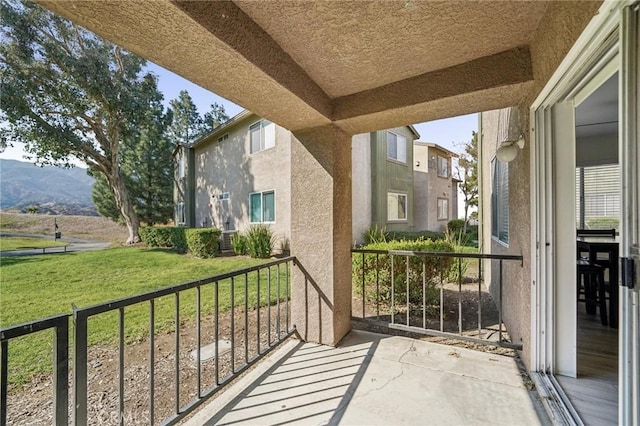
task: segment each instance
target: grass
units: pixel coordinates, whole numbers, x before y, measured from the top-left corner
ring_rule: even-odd
[[[63,246],[67,244],[63,242],[39,238],[17,237],[0,237],[0,252],[16,250],[23,248],[43,248]]]
[[[72,303],[79,307],[85,307],[178,284],[256,265],[266,261],[239,257],[203,259],[177,255],[169,250],[133,248],[117,248],[94,252],[3,258],[0,267],[0,303],[1,309],[0,326],[5,327],[62,313],[72,313]],[[10,380],[13,386],[25,383],[36,374],[51,371],[52,331],[44,331],[11,341],[9,346]],[[89,319],[89,344],[112,343],[117,340],[118,332],[117,312],[109,312]],[[125,308],[126,341],[131,342],[145,338],[148,334],[149,302]],[[173,331],[175,296],[168,296],[155,301],[156,331]],[[180,314],[183,321],[196,317],[195,289],[180,294]],[[230,279],[219,283],[219,300],[221,312],[230,308]],[[213,284],[203,289],[201,300],[203,315],[213,311]],[[250,306],[257,303],[256,291],[257,287],[256,273],[249,274],[248,295]],[[235,305],[244,304],[244,277],[236,279],[234,290]],[[261,305],[266,305],[266,270],[261,276]],[[271,302],[278,299],[272,284]],[[274,267],[270,278],[275,285],[276,273]]]

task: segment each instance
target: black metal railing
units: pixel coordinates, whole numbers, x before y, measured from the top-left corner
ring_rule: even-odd
[[[352,249],[352,257],[354,261],[353,280],[354,295],[359,296],[361,303],[360,310],[355,309],[351,316],[355,320],[361,319],[398,330],[518,349],[523,346],[507,341],[503,319],[503,274],[505,261],[516,261],[522,266],[523,259],[522,255],[501,255],[491,254]],[[490,260],[492,268],[498,279],[492,281],[498,287],[489,293],[484,286],[483,260]],[[492,328],[486,328],[487,322],[483,314],[483,307],[487,310],[492,304],[497,310],[489,321]],[[473,320],[464,321],[465,314],[474,309],[477,314]],[[464,297],[471,292],[477,293],[471,298]],[[449,317],[452,313],[458,316],[453,320]],[[471,265],[475,270],[468,274]],[[362,313],[358,318],[355,313]],[[492,299],[494,303],[488,304]]]
[[[117,364],[117,408],[111,412],[106,420],[110,423],[174,424],[187,415],[284,340],[296,332],[295,325],[291,324],[290,299],[291,270],[296,257],[287,257],[255,266],[85,308],[73,307],[73,418],[76,425],[99,423],[106,419],[91,417],[89,401],[92,395],[109,393],[103,388],[114,383],[102,384],[89,373],[88,365],[100,363],[90,349],[95,341],[90,327],[96,322],[114,322],[117,329]],[[55,317],[1,329],[1,387],[2,407],[1,426],[7,424],[8,344],[11,339],[50,328],[55,328],[54,375],[55,424],[68,425],[69,315],[60,315]],[[147,344],[146,409],[127,407],[127,387],[131,381],[124,369],[132,367],[127,363],[127,316],[148,315]],[[173,367],[172,377],[164,377],[160,384],[155,380],[158,364],[156,342],[158,331],[167,329],[167,309],[171,317],[170,325],[174,332],[172,354],[164,357],[163,362],[172,357]],[[184,368],[184,345],[180,338],[185,327],[195,328],[195,341],[189,344],[195,359],[195,382],[192,389],[184,389],[182,375],[190,372],[191,368]],[[210,340],[209,351],[213,347],[212,362],[203,364],[203,340]],[[169,382],[173,389],[168,396],[166,391]]]
[[[5,426],[7,422],[7,410],[9,358],[9,344],[11,340],[34,333],[54,329],[53,341],[54,345],[53,358],[53,417],[56,425],[68,425],[68,383],[69,361],[69,314],[64,314],[22,324],[11,326],[0,330],[0,400],[1,404],[0,413],[0,425]]]

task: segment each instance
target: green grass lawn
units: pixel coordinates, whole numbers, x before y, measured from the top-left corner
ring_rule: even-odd
[[[24,248],[40,248],[57,247],[66,245],[67,243],[55,240],[38,238],[18,237],[0,237],[0,252],[7,251],[18,250]]]
[[[115,248],[93,252],[2,258],[0,266],[0,326],[4,327],[62,313],[72,313],[72,306],[85,307],[182,283],[256,265],[266,261],[238,257],[199,259],[179,255],[167,250],[136,248]],[[9,346],[10,380],[14,385],[26,382],[35,374],[51,370],[52,331],[45,331],[11,341]],[[99,315],[89,320],[89,344],[116,342],[118,334],[117,311]],[[144,338],[149,332],[149,303],[145,302],[125,309],[126,340],[133,341]],[[156,301],[156,331],[173,331],[175,296],[167,296]],[[180,313],[183,321],[196,319],[195,289],[180,294]],[[228,310],[230,306],[230,279],[219,283],[219,299],[221,310]],[[203,288],[201,302],[203,314],[212,312],[214,303],[212,283]],[[235,279],[234,296],[235,305],[244,304],[244,277]],[[248,282],[250,304],[256,304],[257,273],[251,273]],[[266,271],[261,274],[261,305],[267,305],[266,288]],[[272,287],[271,301],[278,300],[275,288],[276,270],[274,266],[271,273]],[[282,284],[281,295],[286,293]],[[280,272],[284,275],[284,264]]]

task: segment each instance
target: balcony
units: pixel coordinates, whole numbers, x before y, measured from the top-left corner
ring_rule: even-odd
[[[296,301],[308,317],[322,321],[323,303],[331,304],[296,257],[287,257],[257,266],[90,307],[74,309],[72,323],[69,314],[2,329],[2,410],[0,424],[34,422],[89,424],[174,424],[185,420],[189,424],[278,424],[291,422],[392,424],[537,423],[539,408],[532,397],[513,351],[518,345],[510,342],[499,313],[502,309],[502,272],[496,282],[497,317],[487,312],[482,267],[482,261],[494,262],[500,272],[505,261],[521,262],[521,257],[474,254],[407,252],[367,252],[354,250],[353,259],[362,258],[361,266],[374,265],[375,271],[354,270],[354,288],[368,286],[377,291],[362,291],[362,314],[358,322],[379,328],[458,342],[450,345],[362,331],[351,331],[336,348],[302,341],[293,321],[292,306]],[[20,412],[14,408],[30,392],[8,392],[9,374],[12,370],[8,352],[13,339],[53,329],[53,368],[51,377],[42,381],[50,383],[50,399],[41,403],[48,409]],[[126,339],[127,319],[134,315],[148,315],[148,337],[135,343]],[[113,321],[113,345],[91,345],[91,325],[98,321]],[[475,351],[465,347],[479,344],[498,347],[497,351]],[[291,298],[293,286],[303,289],[304,301]],[[478,292],[477,307],[470,306],[465,294]],[[436,269],[443,265],[458,273],[447,278]],[[168,321],[174,325],[173,332],[159,331],[157,325]],[[462,311],[472,308],[475,321],[468,323]],[[234,309],[222,310],[221,303],[227,296]],[[463,278],[463,269],[476,277],[467,282]],[[452,331],[446,328],[445,316],[456,325]],[[435,305],[427,305],[427,290],[433,297]],[[457,300],[457,307],[446,304],[445,300]],[[304,327],[315,327],[308,319]]]

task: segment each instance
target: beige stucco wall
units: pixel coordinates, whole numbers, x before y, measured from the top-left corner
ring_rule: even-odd
[[[415,141],[413,145],[414,160],[413,163],[414,199],[414,230],[429,230],[429,220],[430,216],[428,190],[430,176],[428,172],[428,145]]]
[[[363,242],[362,235],[371,224],[372,214],[372,197],[371,174],[371,138],[369,133],[352,136],[352,151],[351,152],[352,164],[352,241],[359,243]]]
[[[482,227],[481,251],[485,253],[523,255],[523,265],[515,261],[504,261],[503,280],[503,302],[502,311],[505,324],[513,342],[523,344],[522,356],[525,364],[529,366],[530,354],[531,310],[530,235],[531,237],[530,214],[529,141],[527,135],[524,147],[512,162],[508,163],[509,173],[509,244],[505,244],[492,237],[491,220],[491,192],[492,186],[491,163],[497,148],[497,139],[499,110],[481,113],[480,144],[481,148],[479,161],[483,180],[480,184]],[[485,282],[489,285],[496,304],[499,299],[499,262],[495,260],[485,262]],[[527,115],[520,114],[523,119]]]
[[[196,180],[195,185],[196,209],[196,226],[215,226],[219,228],[244,231],[250,226],[249,203],[249,193],[275,190],[275,223],[269,224],[278,240],[289,238],[290,220],[290,132],[276,125],[276,140],[275,147],[250,154],[249,127],[260,119],[256,116],[250,115],[219,135],[213,135],[211,142],[198,145],[195,149]],[[218,200],[219,194],[229,191],[230,199],[226,203]],[[229,138],[222,142],[217,142],[218,137],[229,132]]]

